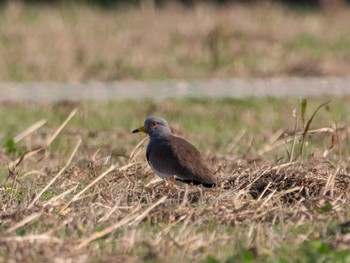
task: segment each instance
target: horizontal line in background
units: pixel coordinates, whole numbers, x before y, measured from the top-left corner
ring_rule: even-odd
[[[324,96],[350,96],[350,78],[339,78],[331,77],[329,78],[275,78],[253,79],[218,79],[186,81],[180,80],[139,82],[140,81],[117,81],[109,82],[63,83],[46,82],[30,83],[18,83],[14,82],[0,83],[0,88],[1,92],[0,101],[69,101],[92,100],[104,101],[109,100],[138,99],[152,98],[156,99],[169,98],[197,98],[206,97],[229,98],[262,97],[268,96],[275,97],[289,97],[311,96],[315,97]]]

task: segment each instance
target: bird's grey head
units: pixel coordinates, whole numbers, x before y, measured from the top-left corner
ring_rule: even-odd
[[[131,133],[143,132],[147,133],[150,136],[155,136],[153,135],[160,136],[165,136],[170,135],[172,134],[169,126],[166,120],[162,118],[154,116],[153,116],[146,119],[143,126],[137,129],[133,130],[133,132]]]

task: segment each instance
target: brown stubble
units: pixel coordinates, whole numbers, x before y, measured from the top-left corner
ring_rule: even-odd
[[[218,7],[200,4],[192,8],[184,8],[175,4],[149,12],[135,8],[108,11],[79,4],[64,6],[28,6],[15,2],[11,2],[4,7],[0,36],[0,75],[2,81],[71,81],[128,79],[201,78],[291,76],[314,76],[327,75],[346,76],[349,71],[349,59],[347,55],[349,14],[348,7],[336,13],[327,14],[320,11],[298,12],[277,4],[237,5]]]
[[[129,156],[117,158],[104,155],[98,151],[82,150],[80,138],[62,132],[74,117],[71,113],[64,122],[44,137],[39,134],[24,133],[24,139],[37,140],[39,135],[48,154],[36,156],[37,152],[20,162],[16,161],[16,173],[1,185],[0,238],[0,249],[5,255],[19,261],[46,261],[51,259],[72,260],[87,262],[94,258],[99,261],[122,261],[139,262],[147,260],[162,262],[166,260],[173,262],[180,259],[184,261],[202,260],[209,254],[225,259],[232,250],[216,249],[226,247],[237,249],[244,247],[251,250],[258,257],[276,253],[292,228],[316,222],[327,227],[330,221],[346,221],[349,215],[348,205],[350,198],[348,187],[350,180],[347,170],[347,162],[340,160],[335,166],[321,158],[311,158],[306,162],[297,161],[271,165],[264,160],[235,159],[228,153],[226,157],[215,153],[210,156],[211,167],[217,167],[218,187],[210,189],[180,183],[173,187],[166,187],[163,182],[148,184],[154,176],[148,169],[144,156],[144,140],[134,146],[128,145]],[[73,136],[73,146],[69,155],[60,162],[54,159],[51,145],[60,136]],[[314,231],[310,230],[290,239],[297,246],[316,235]],[[336,236],[329,236],[327,242],[340,247],[346,246],[345,235],[340,234]],[[280,140],[275,133],[265,143],[271,145]],[[329,130],[309,130],[310,135],[325,132]],[[273,229],[277,224],[282,230],[277,236]],[[45,130],[45,126],[39,126],[38,130]],[[268,149],[274,151],[273,146]]]

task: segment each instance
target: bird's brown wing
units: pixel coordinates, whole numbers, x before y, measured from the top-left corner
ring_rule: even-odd
[[[199,152],[192,144],[181,138],[174,136],[169,136],[165,138],[157,139],[152,145],[151,149],[147,151],[147,158],[149,162],[151,162],[153,167],[160,172],[163,173],[175,175],[179,178],[185,181],[192,181],[207,184],[215,184],[215,180],[212,172],[209,170]]]

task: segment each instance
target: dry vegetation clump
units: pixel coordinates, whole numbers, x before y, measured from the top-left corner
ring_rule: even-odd
[[[261,201],[266,204],[264,207],[266,213],[270,208],[272,213],[276,208],[274,205],[293,210],[293,216],[299,217],[307,215],[308,219],[316,219],[319,215],[320,210],[325,203],[330,203],[329,212],[335,208],[334,212],[342,206],[346,204],[350,196],[347,192],[350,178],[344,169],[335,169],[331,167],[323,160],[313,160],[313,164],[297,165],[293,165],[262,168],[246,169],[236,177],[231,177],[228,182],[229,185],[234,184],[240,184],[255,201]]]
[[[150,260],[162,262],[166,259],[173,261],[180,259],[184,261],[203,260],[208,254],[227,259],[234,251],[246,246],[256,256],[265,257],[280,249],[283,240],[293,239],[292,244],[300,245],[316,233],[310,231],[289,237],[291,228],[316,223],[328,225],[330,221],[347,222],[350,198],[348,189],[350,178],[344,163],[335,168],[325,161],[315,158],[303,164],[296,162],[275,166],[260,165],[256,163],[237,165],[236,161],[221,159],[222,164],[216,173],[219,179],[219,186],[211,189],[178,183],[167,186],[163,182],[154,178],[143,158],[142,141],[126,156],[111,157],[98,152],[88,153],[81,149],[81,140],[77,139],[69,157],[57,165],[47,166],[51,161],[50,145],[61,132],[75,112],[73,112],[61,126],[45,139],[42,148],[26,153],[22,159],[14,161],[9,167],[8,177],[0,184],[0,261],[12,258],[21,262],[42,261],[60,262],[70,259],[76,262],[138,262]],[[346,233],[337,232],[337,235],[328,236],[326,242],[335,248],[349,248]],[[275,227],[281,227],[282,234],[276,234]],[[225,246],[232,249],[225,252]],[[43,150],[47,154],[39,154]],[[324,232],[316,232],[319,236]]]

